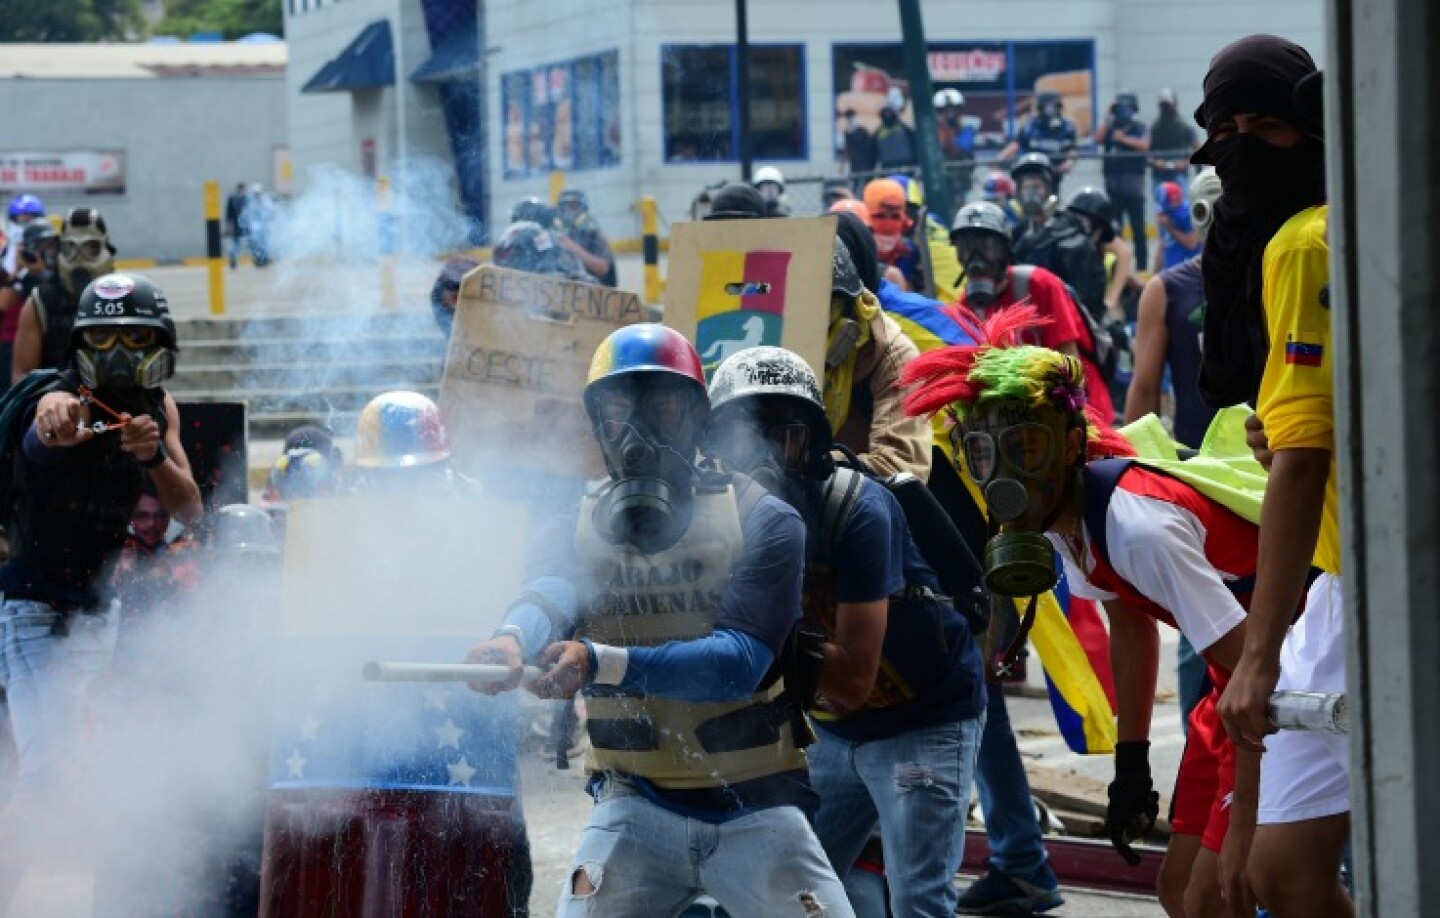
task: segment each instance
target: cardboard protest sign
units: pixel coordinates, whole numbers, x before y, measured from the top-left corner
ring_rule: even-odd
[[[644,306],[634,292],[484,265],[467,275],[462,282],[440,393],[440,404],[448,423],[457,461],[464,468],[504,466],[570,477],[595,477],[603,473],[581,397],[595,348],[615,329],[644,319]]]
[[[683,223],[674,227],[668,266],[664,321],[695,343],[708,375],[729,354],[761,344],[786,347],[803,357],[819,377],[823,377],[829,310],[836,218],[828,216],[804,219],[715,221]]]

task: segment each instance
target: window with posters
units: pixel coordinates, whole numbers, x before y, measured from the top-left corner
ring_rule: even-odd
[[[956,125],[948,128],[968,131],[975,153],[1002,148],[1016,128],[1032,115],[1034,95],[1044,90],[1060,93],[1065,116],[1074,121],[1082,141],[1093,132],[1095,113],[1095,43],[1090,39],[1043,41],[994,41],[930,42],[927,50],[933,90],[957,89],[965,99]],[[857,125],[872,133],[879,124],[881,109],[888,103],[901,102],[900,120],[913,126],[913,111],[900,43],[833,44],[832,53],[837,139]],[[854,125],[850,124],[846,113],[853,112]]]
[[[666,161],[670,163],[736,161],[738,157],[737,69],[733,45],[667,45],[662,47],[662,102]],[[807,159],[808,148],[803,45],[750,45],[751,129],[752,154],[757,159]]]
[[[596,169],[619,164],[621,155],[618,51],[612,50],[595,55],[502,74],[500,83],[504,120],[503,171],[507,179],[544,174],[553,170],[572,171]]]

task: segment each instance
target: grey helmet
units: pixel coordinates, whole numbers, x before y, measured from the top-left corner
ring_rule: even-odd
[[[280,545],[273,528],[270,516],[263,509],[249,504],[238,503],[224,506],[217,511],[211,521],[211,528],[207,545],[211,551],[229,556],[244,555],[276,555],[280,553]]]
[[[967,204],[958,211],[953,221],[950,236],[953,242],[959,233],[975,231],[992,233],[1004,237],[1007,241],[1010,237],[1008,220],[1004,211],[997,205],[991,202],[981,201]]]

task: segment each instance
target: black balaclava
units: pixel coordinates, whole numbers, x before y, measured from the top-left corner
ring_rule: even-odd
[[[1191,158],[1195,164],[1214,164],[1224,190],[1217,202],[1201,262],[1206,303],[1200,388],[1203,399],[1214,408],[1256,400],[1269,346],[1264,322],[1262,268],[1265,245],[1292,216],[1325,200],[1324,150],[1320,125],[1296,103],[1296,86],[1317,69],[1305,49],[1275,36],[1255,35],[1231,43],[1213,58],[1204,82],[1205,99],[1195,112],[1196,121],[1212,135],[1220,123],[1238,113],[1269,114],[1284,119],[1307,136],[1298,147],[1279,149],[1252,135],[1236,134],[1221,141],[1209,140]]]
[[[857,272],[865,288],[872,291],[878,291],[880,283],[879,265],[876,244],[870,230],[856,214],[849,212],[838,213],[837,235],[849,252]]]

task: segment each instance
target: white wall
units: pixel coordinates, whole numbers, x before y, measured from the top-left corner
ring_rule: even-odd
[[[239,182],[273,184],[273,151],[286,145],[285,89],[278,76],[206,77],[119,79],[53,79],[33,78],[0,80],[0,111],[45,113],[25,121],[22,129],[8,131],[0,149],[16,151],[118,150],[125,152],[126,190],[124,196],[42,195],[48,212],[62,216],[73,206],[93,206],[102,210],[121,259],[175,260],[206,255],[202,184],[207,180],[219,181],[223,197]]]

